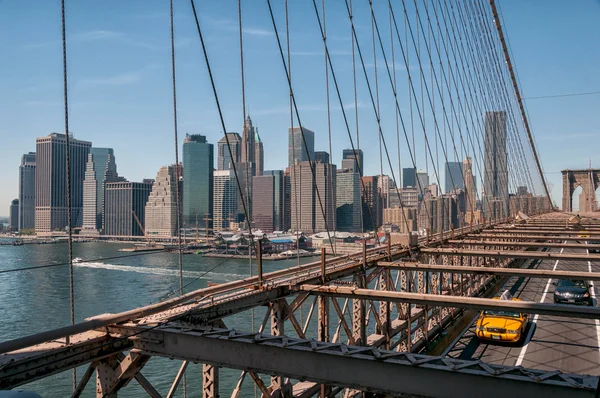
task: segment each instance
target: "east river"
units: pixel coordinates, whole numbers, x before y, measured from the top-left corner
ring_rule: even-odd
[[[89,242],[73,244],[73,256],[87,260],[121,256],[123,257],[77,264],[74,268],[75,318],[79,322],[90,316],[106,313],[114,313],[157,302],[179,290],[178,257],[176,253],[157,252],[131,256],[117,250],[127,246],[123,244]],[[69,299],[69,277],[68,266],[61,265],[45,268],[14,272],[0,273],[0,342],[70,324]],[[208,282],[222,283],[245,277],[250,274],[249,260],[226,260],[219,258],[206,258],[193,254],[183,255],[184,284],[188,284],[186,292],[207,286]],[[0,246],[0,271],[50,264],[60,264],[68,262],[67,245],[63,243],[53,244],[35,244],[19,246]],[[162,358],[152,358],[141,372],[164,397],[167,392],[182,362]],[[71,370],[19,387],[19,389],[35,391],[44,397],[69,397],[72,391]],[[187,397],[201,397],[201,364],[191,364],[187,371]],[[220,374],[220,390],[223,396],[230,394],[239,379],[240,371],[223,369]],[[227,326],[239,330],[251,330],[251,317],[247,312],[226,319]],[[147,393],[133,380],[118,395],[125,397],[147,397]],[[296,265],[296,259],[265,263],[265,272]],[[242,396],[255,397],[255,392],[250,379],[246,378]],[[95,378],[91,379],[83,395],[87,397],[95,397]],[[263,318],[264,310],[259,309],[255,315],[256,329]],[[77,368],[78,378],[85,372],[86,367]],[[183,396],[181,386],[176,396]],[[302,262],[315,261],[306,257]]]

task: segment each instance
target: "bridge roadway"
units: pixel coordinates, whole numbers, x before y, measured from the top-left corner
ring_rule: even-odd
[[[600,325],[599,320],[574,318],[560,318],[555,316],[537,315],[532,318],[526,331],[526,339],[520,344],[515,345],[486,343],[475,337],[475,321],[467,328],[455,343],[447,351],[447,356],[459,359],[470,359],[508,366],[520,366],[544,370],[557,370],[579,374],[600,375]],[[503,289],[509,289],[514,296],[526,301],[552,303],[554,286],[548,279],[513,277],[508,280]],[[538,269],[562,271],[600,272],[600,261],[591,262],[562,260],[543,260],[533,265]],[[564,248],[563,253],[587,253],[586,249]],[[593,297],[600,294],[597,287],[593,287]],[[559,248],[551,251],[560,252]],[[594,298],[594,304],[598,304]]]

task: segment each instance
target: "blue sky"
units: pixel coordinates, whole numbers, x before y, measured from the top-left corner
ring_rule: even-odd
[[[174,162],[168,0],[93,1],[67,1],[70,127],[76,138],[92,141],[95,147],[114,147],[119,173],[133,181],[154,177],[160,166]],[[0,94],[0,215],[8,213],[9,201],[18,196],[18,167],[22,153],[35,150],[35,138],[63,129],[60,1],[0,0]],[[524,98],[565,93],[600,91],[600,53],[597,40],[600,36],[600,1],[504,1],[500,4]],[[247,108],[265,144],[265,169],[283,169],[287,164],[288,94],[285,76],[265,1],[243,0]],[[560,204],[561,186],[560,169],[600,166],[600,95],[527,100],[529,117],[549,182],[554,184],[553,197]],[[188,0],[175,0],[179,129],[181,141],[186,133],[203,133],[215,144],[223,135]],[[322,44],[311,1],[290,1],[290,27],[293,81],[303,125],[316,132],[316,149],[329,151]],[[237,23],[237,0],[215,2],[202,0],[197,3],[228,131],[241,132],[242,120]],[[343,0],[326,0],[328,40],[349,118],[354,119],[350,33]],[[366,174],[379,174],[379,151],[377,129],[363,77],[360,73],[358,105],[361,147],[365,152]],[[385,69],[378,66],[383,126],[396,174],[398,165],[394,109]],[[374,72],[367,1],[355,0],[357,28],[371,80]],[[340,163],[342,149],[350,147],[340,108],[331,85],[333,163]],[[400,61],[396,44],[400,103],[403,112],[407,111],[406,67]],[[390,45],[386,1],[375,1],[385,42]],[[273,0],[277,21],[283,34],[283,1]],[[401,166],[409,166],[406,143],[401,137]],[[419,168],[426,168],[422,147],[416,157]],[[401,6],[396,10],[401,20]]]

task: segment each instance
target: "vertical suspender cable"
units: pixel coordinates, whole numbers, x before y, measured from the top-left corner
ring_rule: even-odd
[[[242,102],[243,126],[245,126],[246,116],[245,82],[245,80],[243,46],[243,37],[242,14],[241,0],[238,0],[238,14],[239,34],[240,56],[241,86]],[[248,252],[249,264],[249,270],[250,276],[253,276],[252,259],[252,247],[254,246],[254,242],[251,227],[251,220],[247,219],[250,243]],[[251,310],[251,328],[254,333],[255,325],[254,307]],[[249,188],[249,174],[246,167],[246,191],[248,196]],[[255,148],[250,149],[255,151]],[[230,152],[231,148],[229,148]],[[247,147],[246,151],[248,151]]]
[[[170,0],[170,29],[171,51],[172,83],[173,105],[174,138],[175,154],[175,174],[176,206],[177,221],[178,255],[179,279],[180,288],[178,293],[182,296],[184,292],[183,277],[183,266],[182,245],[181,228],[182,230],[181,220],[182,222],[181,207],[180,177],[181,170],[179,161],[178,144],[178,132],[177,109],[176,81],[175,56],[174,31],[173,4],[173,0]],[[187,385],[186,374],[184,373],[182,382],[183,386],[183,392],[185,398],[187,395]]]
[[[396,189],[402,187],[402,180],[401,155],[400,133],[399,128],[399,113],[398,109],[395,109],[396,129],[397,146],[398,158],[398,180]],[[393,34],[393,26],[391,10],[388,8],[389,17],[390,33],[391,56],[392,60],[393,70],[393,84],[394,92],[397,92],[397,70],[395,62],[395,54]]]
[[[324,57],[325,67],[326,96],[327,106],[328,139],[329,141],[329,164],[333,164],[332,160],[333,154],[332,148],[331,127],[331,111],[330,106],[329,83],[329,73],[327,55],[327,44],[326,23],[325,0],[322,0],[323,28]],[[330,190],[328,210],[332,212],[331,218],[333,227],[336,227],[336,203],[333,202],[334,194],[333,185]],[[334,247],[337,248],[336,232],[337,228],[334,228]],[[330,177],[331,181],[335,180],[336,176],[332,174]],[[328,219],[325,219],[325,223],[327,223]],[[331,166],[329,170],[331,173]]]
[[[69,273],[70,313],[70,319],[72,326],[75,322],[74,297],[73,253],[72,250],[72,224],[71,181],[70,158],[70,147],[68,105],[68,85],[67,62],[66,35],[65,0],[61,0],[62,36],[62,47],[63,69],[63,81],[65,136],[66,143],[65,158],[65,162],[67,193],[67,217],[68,239]],[[77,383],[76,376],[76,368],[73,368],[72,379],[73,391],[75,391]],[[66,339],[66,344],[70,344],[70,339],[68,335]]]

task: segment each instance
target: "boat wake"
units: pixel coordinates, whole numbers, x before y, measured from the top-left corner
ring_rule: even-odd
[[[162,268],[133,266],[109,264],[98,262],[78,262],[73,265],[79,268],[101,269],[126,272],[133,272],[143,274],[148,274],[166,276],[179,276],[179,271],[177,270]],[[207,273],[200,271],[187,271],[183,270],[183,276],[187,278],[196,278],[228,281],[245,278],[247,275],[234,274],[230,273],[208,272]]]

